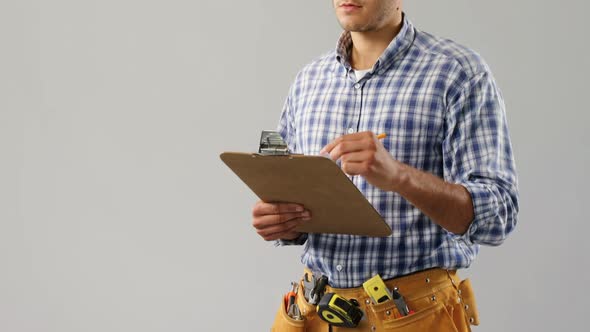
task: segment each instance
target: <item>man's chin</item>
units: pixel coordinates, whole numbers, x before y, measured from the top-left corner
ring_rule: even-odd
[[[350,32],[362,32],[366,30],[366,26],[358,23],[348,22],[340,22],[340,26],[341,26],[343,30]]]

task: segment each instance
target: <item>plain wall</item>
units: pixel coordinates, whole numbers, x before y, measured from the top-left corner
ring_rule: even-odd
[[[261,129],[275,128],[284,99],[294,76],[303,65],[334,47],[340,31],[329,0],[169,1],[141,0],[0,0],[0,331],[14,332],[135,331],[266,331],[270,326],[281,296],[300,275],[299,247],[277,248],[259,238],[251,226],[250,209],[256,198],[217,157],[223,151],[255,151]],[[590,8],[587,1],[532,1],[406,0],[406,13],[419,29],[455,40],[478,51],[488,61],[504,94],[520,180],[521,206],[518,228],[501,248],[485,248],[470,269],[460,272],[473,280],[483,325],[474,331],[584,331],[589,277],[588,175],[590,146],[587,82],[589,67],[586,14]]]

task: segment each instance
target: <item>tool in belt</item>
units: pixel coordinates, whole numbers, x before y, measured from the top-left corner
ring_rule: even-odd
[[[325,288],[328,283],[328,278],[324,275],[318,278],[309,273],[305,273],[303,280],[304,288],[304,297],[311,305],[317,305],[317,312],[321,319],[327,322],[332,326],[348,327],[352,328],[357,326],[364,315],[356,300],[348,300],[341,296],[335,293],[325,293]]]
[[[317,305],[317,312],[320,318],[333,326],[352,328],[357,327],[361,320],[364,314],[360,308],[358,302],[354,299],[349,300],[333,292],[325,293],[325,288],[328,283],[328,277],[323,275],[317,279],[312,273],[305,273],[303,280],[304,297],[311,305]],[[395,289],[389,290],[379,275],[375,276],[363,283],[363,288],[375,304],[381,303],[392,299],[402,317],[415,313],[409,309],[402,295]]]

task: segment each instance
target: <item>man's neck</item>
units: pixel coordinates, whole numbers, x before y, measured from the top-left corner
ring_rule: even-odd
[[[403,22],[400,16],[400,18],[388,24],[377,30],[362,32],[351,32],[351,36],[353,44],[350,62],[352,67],[358,70],[371,69],[381,55],[394,38],[397,36],[402,27]]]

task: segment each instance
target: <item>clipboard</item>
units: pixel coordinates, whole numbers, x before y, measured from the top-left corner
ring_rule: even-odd
[[[224,152],[219,157],[263,202],[289,202],[301,204],[311,211],[311,220],[307,221],[295,230],[308,233],[322,233],[345,234],[378,237],[386,237],[392,234],[392,230],[359,190],[342,171],[338,165],[330,159],[320,156],[311,156],[291,154],[279,134],[272,131],[263,131],[259,153]]]

